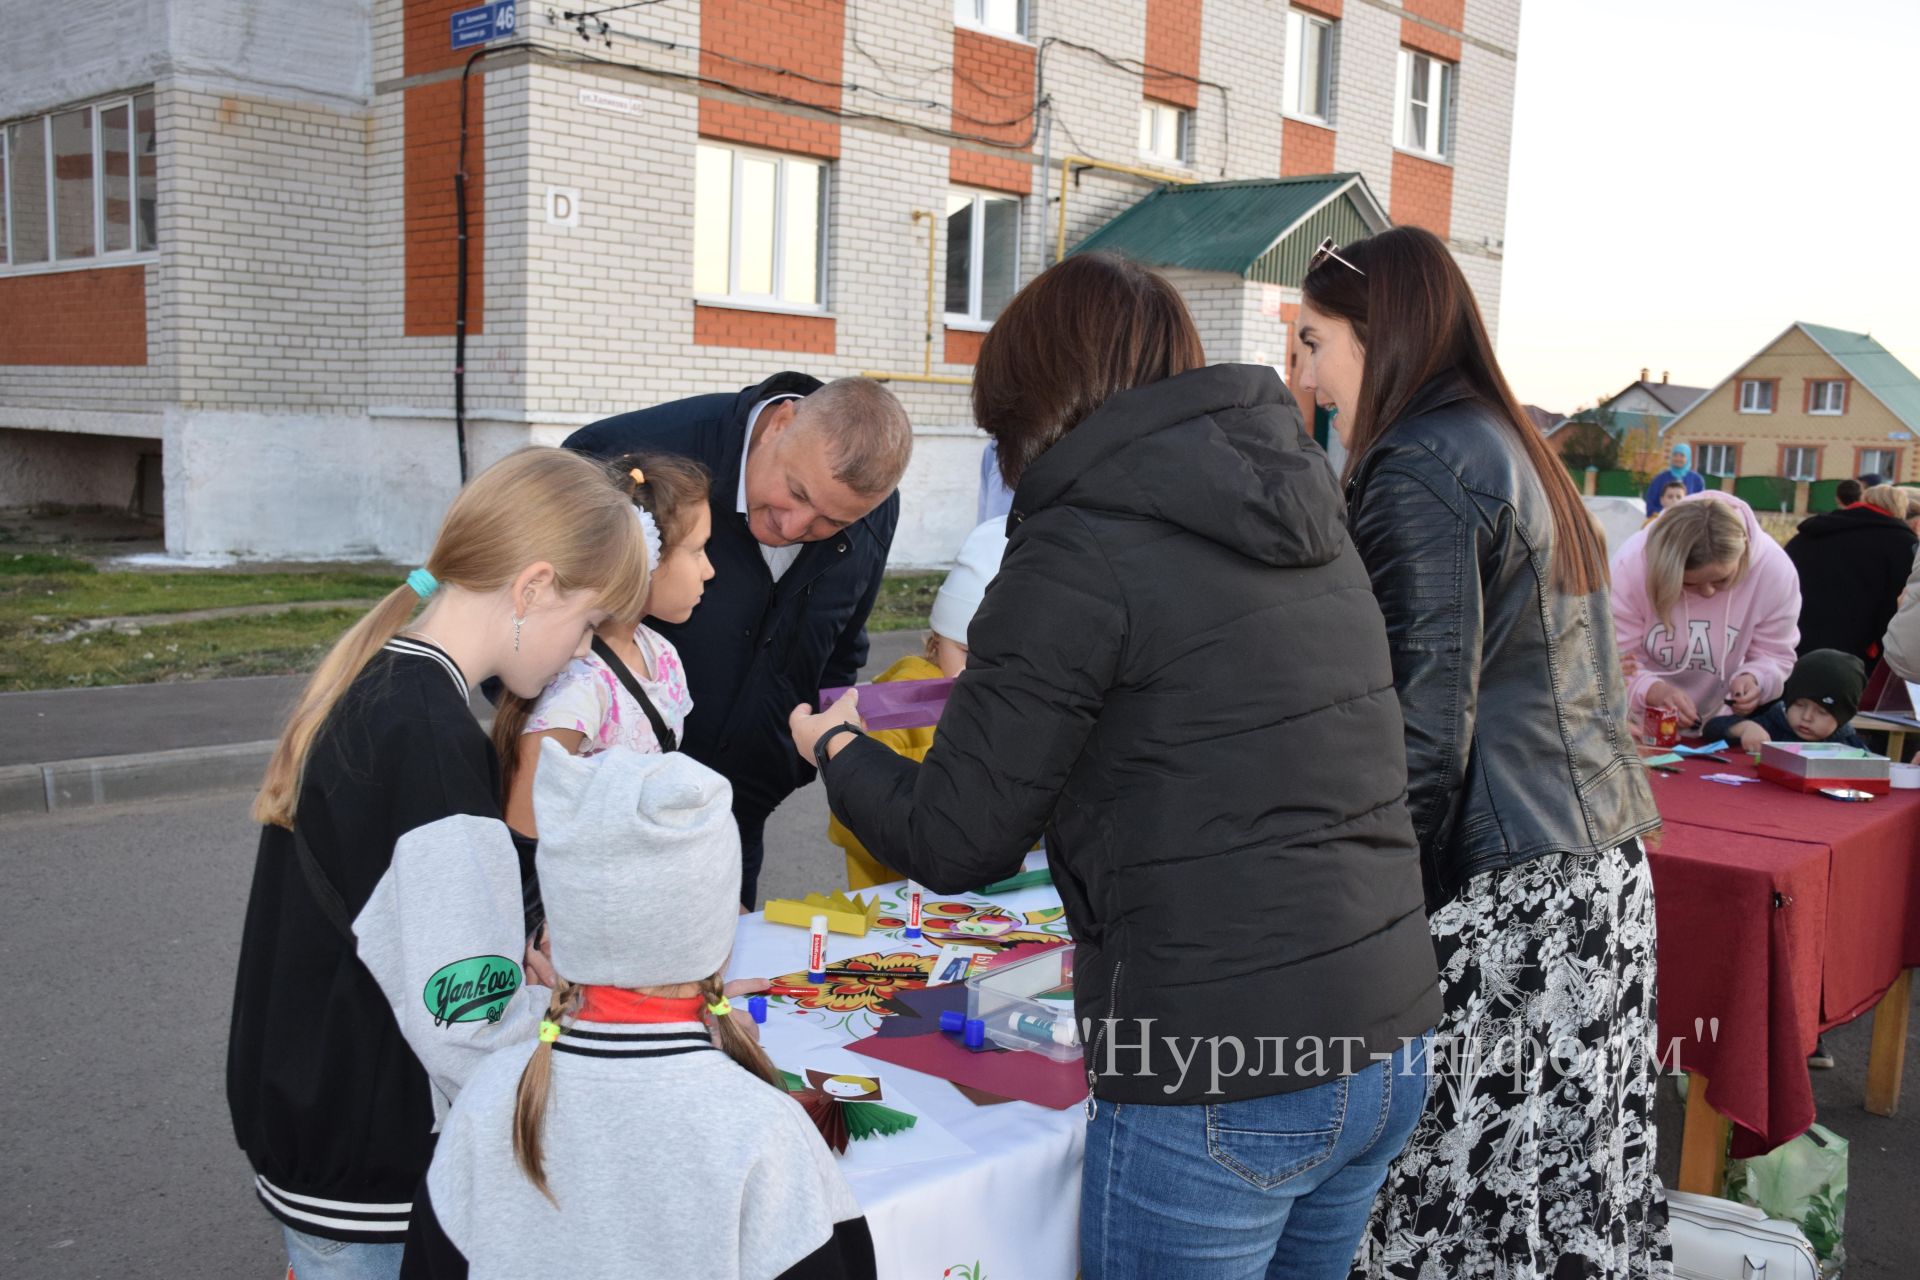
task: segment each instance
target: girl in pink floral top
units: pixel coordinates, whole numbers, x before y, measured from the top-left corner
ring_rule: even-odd
[[[532,796],[541,737],[552,737],[573,754],[587,755],[618,748],[646,752],[666,750],[645,711],[612,666],[596,651],[571,661],[532,704],[510,697],[502,699],[496,715],[493,739],[502,764],[505,816],[512,830],[536,838]],[[673,623],[686,621],[715,573],[704,551],[711,531],[707,474],[696,462],[662,455],[636,455],[614,463],[615,472],[631,485],[634,503],[658,530],[658,563],[652,566],[643,616]],[[692,705],[680,656],[672,644],[639,619],[609,620],[595,634],[641,689],[670,736],[677,741]]]

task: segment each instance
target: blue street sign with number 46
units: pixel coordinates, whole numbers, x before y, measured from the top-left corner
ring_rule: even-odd
[[[450,19],[452,49],[457,50],[512,36],[516,28],[515,0],[495,0],[488,4],[455,12]]]

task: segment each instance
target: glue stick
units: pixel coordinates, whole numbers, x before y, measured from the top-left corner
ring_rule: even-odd
[[[1064,1046],[1072,1046],[1075,1042],[1075,1029],[1070,1021],[1020,1013],[1016,1011],[1009,1015],[1008,1024],[1010,1030],[1033,1039],[1049,1039],[1054,1043]]]
[[[922,890],[917,883],[909,881],[907,887],[907,921],[903,936],[908,939],[919,939],[922,935]]]
[[[825,967],[825,953],[829,919],[823,913],[812,916],[810,923],[808,974],[809,981],[816,983],[824,982],[826,978]]]

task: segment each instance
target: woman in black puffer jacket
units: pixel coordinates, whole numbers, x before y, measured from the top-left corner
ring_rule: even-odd
[[[1005,559],[969,629],[970,653],[923,765],[857,736],[851,698],[820,715],[795,712],[796,745],[819,763],[834,812],[878,858],[936,892],[974,889],[1011,873],[1042,832],[1077,947],[1074,973],[1092,1095],[1082,1202],[1082,1259],[1085,1276],[1343,1276],[1376,1189],[1426,1096],[1425,1034],[1440,1013],[1405,789],[1401,728],[1382,620],[1346,531],[1337,484],[1278,377],[1266,366],[1208,366],[1180,296],[1156,274],[1098,253],[1070,258],[1027,285],[987,334],[975,373],[974,407],[1016,492]]]

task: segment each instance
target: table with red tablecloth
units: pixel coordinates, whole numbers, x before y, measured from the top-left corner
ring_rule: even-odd
[[[1732,1153],[1742,1157],[1770,1149],[1806,1130],[1816,1114],[1805,1062],[1820,1032],[1869,1012],[1896,987],[1903,1018],[1907,969],[1920,964],[1920,792],[1897,792],[1868,803],[1844,803],[1762,782],[1737,787],[1705,781],[1705,774],[1754,774],[1747,757],[1735,754],[1733,764],[1690,759],[1678,775],[1650,774],[1665,830],[1650,848],[1658,919],[1660,1046],[1664,1051],[1678,1041],[1679,1064],[1705,1084],[1703,1099],[1689,1099],[1689,1137],[1706,1104],[1733,1125]],[[1897,1092],[1898,1058],[1891,1065]]]

